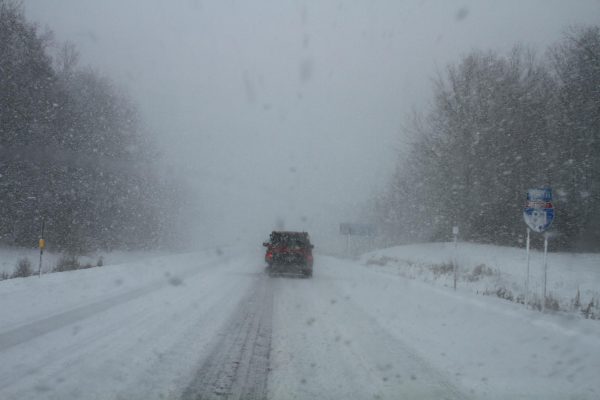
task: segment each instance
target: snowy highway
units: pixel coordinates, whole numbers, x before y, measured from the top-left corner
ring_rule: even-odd
[[[600,400],[600,110],[600,0],[461,1],[246,1],[0,0],[0,400]]]
[[[489,399],[518,398],[563,399],[568,398],[595,399],[600,395],[597,372],[600,368],[600,330],[597,322],[578,320],[566,321],[559,316],[541,314],[492,298],[474,296],[374,271],[351,261],[317,255],[313,279],[266,276],[259,249],[228,249],[146,259],[139,262],[0,282],[0,399],[399,399]]]

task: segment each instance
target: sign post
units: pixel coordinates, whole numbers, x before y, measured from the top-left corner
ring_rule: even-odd
[[[457,226],[453,226],[452,233],[453,233],[454,241],[454,252],[453,273],[453,286],[454,290],[456,290],[457,284],[458,271],[457,258],[457,247],[458,241],[459,227]]]
[[[526,306],[528,304],[529,296],[529,290],[530,268],[530,229],[528,226],[527,230],[526,243],[526,258],[527,262],[525,288],[525,302]]]
[[[527,192],[527,201],[523,211],[524,220],[528,227],[527,246],[527,268],[526,289],[528,292],[529,276],[529,233],[530,229],[538,233],[544,233],[544,269],[543,292],[542,309],[545,308],[547,289],[547,258],[548,236],[545,232],[551,225],[554,219],[555,214],[552,202],[552,192],[551,188],[540,188],[536,189],[529,189]]]
[[[545,232],[544,235],[544,257],[543,255],[544,270],[543,292],[544,305],[541,306],[544,308],[546,299],[547,283],[547,256],[548,240],[548,236]]]
[[[39,242],[40,255],[39,262],[39,268],[38,273],[40,278],[41,278],[42,272],[42,260],[43,254],[45,247],[44,231],[45,227],[45,221],[46,220],[42,219],[42,224],[40,237]]]

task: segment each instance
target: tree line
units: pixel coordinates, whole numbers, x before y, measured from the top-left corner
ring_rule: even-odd
[[[181,200],[181,188],[160,174],[155,165],[157,152],[149,140],[134,104],[113,82],[89,68],[78,67],[78,50],[70,43],[56,45],[50,32],[41,32],[35,24],[27,20],[22,6],[14,0],[0,0],[0,242],[24,246],[36,246],[44,220],[47,243],[55,249],[78,253],[98,249],[165,246],[174,242],[172,225]]]
[[[476,242],[515,245],[523,242],[526,228],[522,214],[527,189],[548,186],[553,189],[556,218],[551,230],[551,245],[554,249],[600,251],[600,116],[600,27],[569,28],[559,42],[550,47],[542,58],[523,46],[516,46],[507,55],[489,51],[471,51],[456,64],[450,65],[434,80],[432,102],[428,109],[417,112],[406,125],[403,135],[411,137],[411,143],[400,154],[392,180],[384,192],[379,194],[374,202],[374,217],[386,235],[396,243],[423,241],[448,240],[454,226],[459,226],[462,239]]]

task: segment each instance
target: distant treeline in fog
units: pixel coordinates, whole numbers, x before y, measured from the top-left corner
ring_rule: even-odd
[[[23,9],[18,1],[0,0],[0,242],[26,246],[35,246],[40,233],[41,221],[45,218],[47,243],[55,249],[77,252],[101,248],[106,249],[168,245],[174,213],[178,206],[178,188],[168,181],[160,178],[153,164],[156,152],[145,136],[135,106],[111,81],[88,68],[78,68],[78,52],[72,44],[56,45],[50,32],[42,32],[25,18]]]
[[[450,239],[453,225],[459,225],[461,239],[490,243],[517,245],[524,238],[526,227],[521,216],[527,189],[548,185],[553,189],[556,214],[551,245],[554,249],[600,251],[600,28],[595,26],[567,29],[560,41],[540,55],[523,46],[517,46],[508,54],[499,54],[493,51],[473,51],[463,57],[458,64],[447,66],[434,81],[432,102],[427,110],[418,110],[403,130],[402,137],[411,137],[408,148],[400,152],[395,174],[387,189],[376,198],[374,206],[376,220],[395,243]]]

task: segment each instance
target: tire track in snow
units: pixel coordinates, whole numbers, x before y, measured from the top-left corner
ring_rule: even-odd
[[[0,368],[0,399],[36,399],[41,397],[60,399],[73,397],[72,393],[79,393],[76,398],[102,398],[127,399],[178,398],[189,381],[188,377],[195,371],[207,347],[235,311],[240,300],[255,286],[256,278],[247,273],[247,262],[240,260],[224,267],[213,262],[202,264],[205,268],[199,268],[195,262],[193,268],[182,269],[177,275],[164,275],[165,281],[171,276],[181,278],[182,284],[168,284],[157,290],[75,323],[49,332],[44,336],[0,352],[0,358],[8,362]],[[33,354],[28,352],[27,348],[40,348]],[[243,266],[243,274],[239,273],[237,265]],[[165,363],[171,366],[165,372]],[[205,337],[198,338],[198,331]]]
[[[248,296],[241,301],[239,309],[234,314],[225,328],[223,333],[211,348],[212,350],[197,371],[192,381],[182,393],[181,400],[237,399],[250,400],[264,400],[267,395],[267,385],[271,340],[273,296],[273,291],[267,276],[260,276],[255,286]]]
[[[463,391],[448,374],[429,362],[398,334],[389,330],[377,321],[377,301],[375,297],[372,302],[356,301],[352,295],[365,289],[350,278],[341,277],[340,271],[328,271],[324,268],[317,270],[312,282],[290,279],[276,280],[273,290],[275,298],[273,322],[273,335],[269,397],[275,399],[292,397],[296,399],[409,399],[470,400],[471,396]]]

